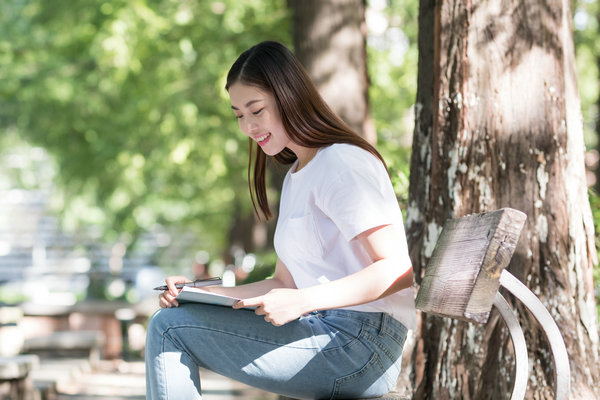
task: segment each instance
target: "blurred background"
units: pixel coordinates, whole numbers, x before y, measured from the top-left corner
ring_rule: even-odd
[[[237,284],[264,278],[272,273],[276,257],[272,247],[273,223],[259,222],[254,215],[247,187],[248,145],[231,110],[224,84],[227,70],[241,52],[261,40],[278,40],[293,48],[299,33],[293,29],[293,10],[285,0],[85,0],[11,0],[0,2],[0,302],[6,306],[18,305],[23,312],[21,324],[30,333],[96,329],[106,333],[105,357],[142,358],[146,317],[156,308],[156,294],[152,291],[167,275],[182,274],[191,277],[221,276]],[[403,211],[407,193],[417,78],[417,0],[371,0],[367,2],[364,23],[370,116],[377,146],[386,159]],[[575,39],[581,101],[587,148],[588,183],[598,233],[600,222],[598,134],[600,5],[597,0],[580,0],[573,3]],[[279,176],[286,171],[275,168],[269,198],[276,204]]]

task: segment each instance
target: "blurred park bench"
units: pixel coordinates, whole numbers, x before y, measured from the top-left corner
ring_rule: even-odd
[[[139,271],[148,264],[149,259],[144,255],[123,260],[124,248],[116,268],[111,267],[111,247],[91,239],[63,233],[57,218],[47,213],[47,194],[40,191],[10,190],[0,193],[0,400],[9,399],[50,398],[56,391],[57,382],[71,380],[74,375],[92,366],[102,358],[117,359],[131,355],[132,346],[128,330],[134,325],[138,326],[135,349],[140,359],[143,346],[144,332],[140,331],[156,305],[139,302],[135,304],[122,300],[109,300],[90,296],[90,288],[101,293],[110,281],[120,280],[125,287],[135,284]]]
[[[60,384],[66,384],[82,373],[91,371],[101,359],[118,359],[125,355],[128,347],[127,328],[132,322],[142,324],[151,310],[140,304],[132,308],[122,302],[83,302],[70,306],[41,306],[37,304],[23,304],[19,306],[0,306],[0,400],[17,399],[52,399]],[[138,345],[143,348],[142,337],[138,337]]]

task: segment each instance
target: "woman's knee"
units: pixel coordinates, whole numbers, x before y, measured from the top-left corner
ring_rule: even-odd
[[[162,335],[171,325],[171,319],[169,314],[168,309],[158,309],[150,318],[148,324],[147,331],[147,335],[150,339],[150,337],[162,336]]]

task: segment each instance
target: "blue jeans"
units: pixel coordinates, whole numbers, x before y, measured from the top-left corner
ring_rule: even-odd
[[[156,312],[149,322],[146,346],[146,387],[148,400],[167,399],[176,400],[201,399],[201,387],[198,367],[205,368],[257,388],[295,398],[325,399],[379,397],[394,388],[400,371],[401,355],[407,331],[403,324],[386,314],[343,310],[332,310],[315,312],[279,327],[275,327],[251,311],[201,304],[181,304],[178,308],[162,309]]]

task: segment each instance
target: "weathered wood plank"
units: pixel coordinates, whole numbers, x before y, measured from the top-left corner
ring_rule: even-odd
[[[510,261],[526,218],[525,213],[509,208],[505,208],[495,211],[471,215],[446,221],[426,270],[416,301],[418,309],[432,314],[479,323],[486,323],[499,285],[500,274]]]

